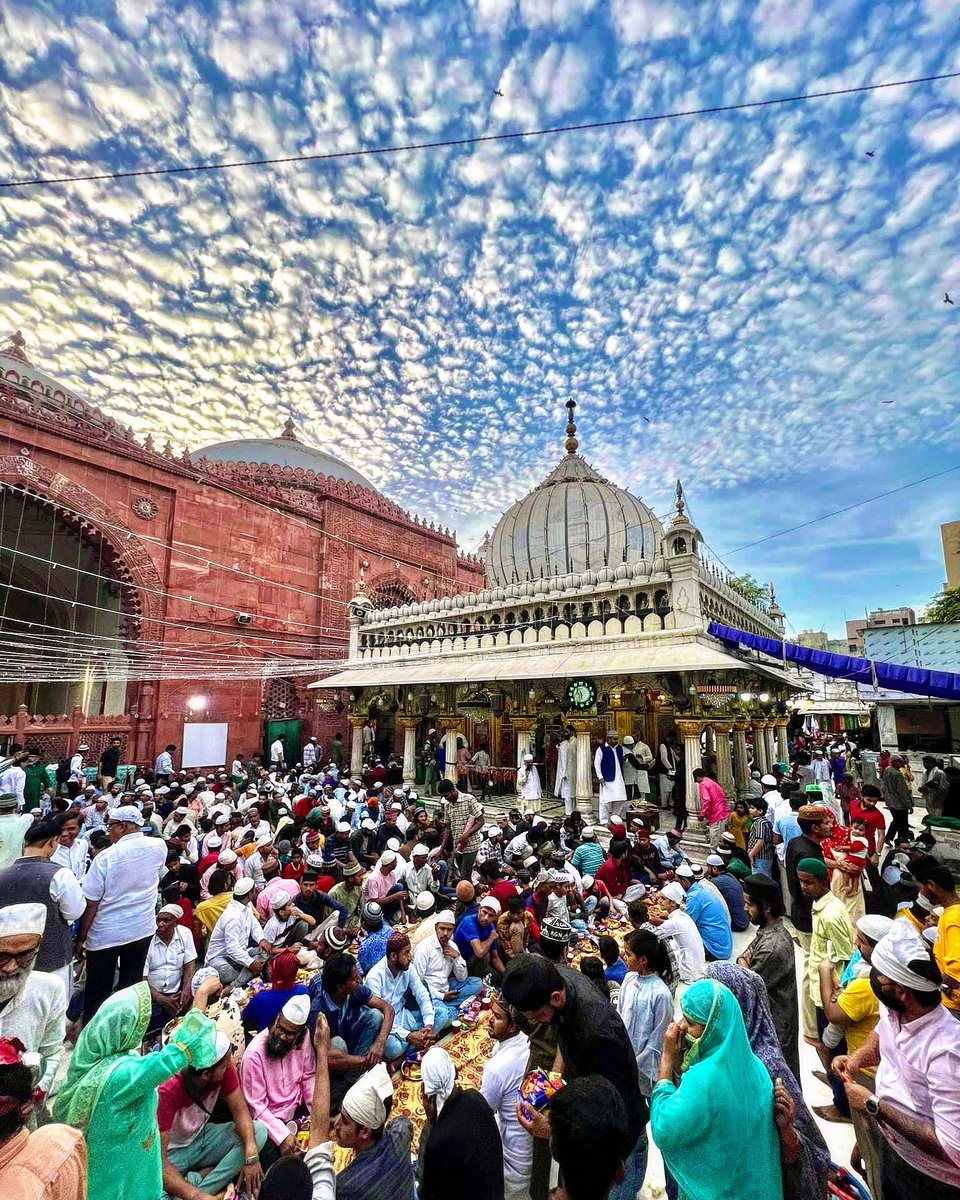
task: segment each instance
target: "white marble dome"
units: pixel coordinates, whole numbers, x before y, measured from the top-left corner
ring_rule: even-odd
[[[486,554],[487,585],[504,587],[545,576],[577,574],[601,568],[652,559],[663,536],[663,528],[654,513],[636,497],[602,478],[581,456],[569,452],[544,482],[503,514],[493,533]]]

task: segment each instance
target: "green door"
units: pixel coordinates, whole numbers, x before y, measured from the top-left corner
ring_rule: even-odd
[[[263,760],[269,770],[271,758],[270,747],[278,736],[284,744],[285,753],[284,755],[286,767],[290,767],[301,761],[302,754],[301,729],[302,722],[298,719],[292,720],[267,720],[264,724]]]

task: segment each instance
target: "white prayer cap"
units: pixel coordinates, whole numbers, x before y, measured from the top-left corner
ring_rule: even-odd
[[[142,826],[143,820],[141,813],[137,808],[132,805],[121,805],[112,810],[108,817],[108,823],[129,823],[138,826]]]
[[[675,882],[670,882],[662,889],[661,894],[666,898],[679,905],[683,904],[685,899],[685,894],[681,885]]]
[[[380,1129],[386,1121],[386,1108],[385,1101],[393,1095],[393,1085],[385,1063],[379,1063],[351,1086],[344,1097],[341,1107],[358,1124],[372,1130]]]
[[[494,897],[488,896],[481,901],[478,907],[481,909],[487,909],[499,915],[501,911],[501,906],[499,901]]]
[[[523,757],[523,761],[526,763],[532,763],[534,760],[534,756],[531,754],[525,754]]]
[[[425,857],[429,855],[429,849],[424,843],[418,843],[411,849],[411,857]]]
[[[305,862],[307,867],[318,871],[322,869],[324,865],[322,855],[317,853],[312,853],[307,855]]]
[[[538,816],[533,819],[533,827],[546,827],[548,823],[545,817]]]
[[[584,890],[588,890],[594,885],[594,876],[586,873],[582,878],[581,882]]]
[[[403,812],[403,804],[399,802],[395,802],[390,805],[389,811],[396,812]]]
[[[484,833],[488,838],[492,838],[502,834],[499,826],[495,825],[489,825],[485,828]]]
[[[894,924],[893,919],[879,914],[865,914],[856,921],[856,928],[875,944],[888,933]]]
[[[937,940],[939,932],[936,926],[925,927],[922,933],[922,937],[932,946],[934,946]]]
[[[46,924],[47,910],[45,905],[37,903],[10,904],[0,909],[0,937],[36,935],[42,936]]]
[[[173,811],[174,815],[186,815],[189,811],[186,805],[181,805],[176,807],[175,807]]]
[[[455,1068],[449,1054],[442,1047],[434,1046],[427,1051],[421,1062],[421,1071],[424,1095],[435,1096],[438,1116],[453,1090],[456,1076]]]
[[[448,924],[455,925],[455,916],[452,910],[446,909],[440,912],[437,916],[436,924]]]
[[[221,850],[217,857],[217,863],[221,866],[232,866],[236,864],[237,860],[237,854],[231,849]]]
[[[352,830],[349,822],[341,821],[336,824],[336,831],[340,833],[348,833]]]
[[[705,861],[707,866],[708,865],[716,867],[721,867],[725,866],[724,860],[717,854],[709,854]]]
[[[641,899],[647,894],[647,887],[643,884],[638,882],[634,882],[627,887],[623,897],[624,902],[629,903],[635,899]]]
[[[694,873],[690,865],[686,863],[680,863],[675,869],[674,874],[682,878],[693,878]]]
[[[383,786],[382,782],[378,781],[373,784],[373,788],[376,790],[380,790]]]
[[[279,890],[270,898],[270,905],[273,910],[278,910],[291,903],[292,899],[289,893],[284,890]]]
[[[772,787],[777,787],[777,780],[772,774],[763,774],[760,779],[760,784]]]
[[[914,902],[928,913],[932,913],[934,905],[926,896],[919,892]]]
[[[253,879],[245,875],[235,883],[233,891],[234,896],[245,896],[254,890],[255,885]]]
[[[218,849],[223,846],[223,838],[216,834],[212,834],[207,840],[207,847],[208,851]]]
[[[369,818],[364,818],[360,823],[360,828],[367,830],[375,830],[376,826],[375,822]]]
[[[157,915],[168,915],[173,917],[178,921],[182,919],[184,915],[184,911],[180,905],[171,903],[163,905],[159,910]]]
[[[215,819],[215,825],[228,824],[230,819],[229,814],[223,812],[219,812]]]
[[[425,915],[435,906],[435,898],[432,892],[428,890],[419,892],[416,898],[414,904],[416,911]]]
[[[929,954],[922,940],[907,920],[894,920],[890,931],[875,945],[871,957],[871,964],[877,972],[902,986],[925,992],[938,992],[939,985],[913,969],[910,964],[926,964],[930,962]]]
[[[583,839],[590,840],[596,838],[596,833],[595,828],[591,825],[585,825],[581,831]]]
[[[259,849],[265,846],[273,843],[273,834],[269,832],[259,836],[256,840],[255,843],[256,848]]]
[[[400,843],[398,838],[391,838],[386,843],[385,849],[397,853],[400,849]]]
[[[155,795],[159,796],[168,794],[171,788],[164,786],[155,789]]]
[[[391,866],[397,862],[397,856],[392,850],[387,850],[381,855],[380,866]]]
[[[215,793],[209,789],[205,789],[198,794],[198,800],[206,804],[214,802],[216,798]]]
[[[290,998],[282,1007],[281,1014],[287,1021],[296,1026],[302,1026],[306,1025],[310,1012],[310,1000],[308,996],[297,995]]]

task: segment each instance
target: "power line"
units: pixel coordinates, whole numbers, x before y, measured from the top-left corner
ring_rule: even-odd
[[[808,527],[833,517],[853,510],[875,501],[941,477],[960,469],[960,464],[942,470],[875,495],[831,511],[818,517],[779,531],[724,552],[729,555],[760,545],[785,535]]]
[[[434,141],[398,144],[376,148],[335,151],[313,154],[202,163],[182,166],[160,167],[82,175],[46,177],[42,176],[0,183],[0,189],[38,187],[83,182],[124,179],[150,176],[224,171],[234,169],[350,159],[536,138],[575,132],[592,131],[747,110],[873,92],[960,77],[959,71],[872,84],[759,100],[615,119]]]

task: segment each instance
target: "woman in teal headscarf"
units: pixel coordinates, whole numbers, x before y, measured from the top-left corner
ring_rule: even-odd
[[[156,1088],[189,1065],[205,1068],[216,1061],[216,1024],[198,1009],[207,999],[207,990],[198,988],[195,1006],[183,1018],[172,1040],[160,1051],[141,1056],[139,1050],[151,1013],[150,987],[143,982],[111,995],[83,1030],[73,1052],[65,1079],[54,1105],[54,1119],[83,1131],[88,1149],[88,1194],[92,1200],[160,1200],[163,1194]]]
[[[678,1186],[680,1200],[782,1200],[781,1160],[778,1133],[774,1117],[774,1086],[763,1063],[752,1053],[738,1002],[730,990],[716,981],[703,979],[693,984],[681,998],[682,1019],[669,1027],[664,1039],[660,1078],[651,1095],[651,1134]],[[672,1082],[679,1064],[680,1084]],[[684,1042],[688,1047],[681,1063]]]

